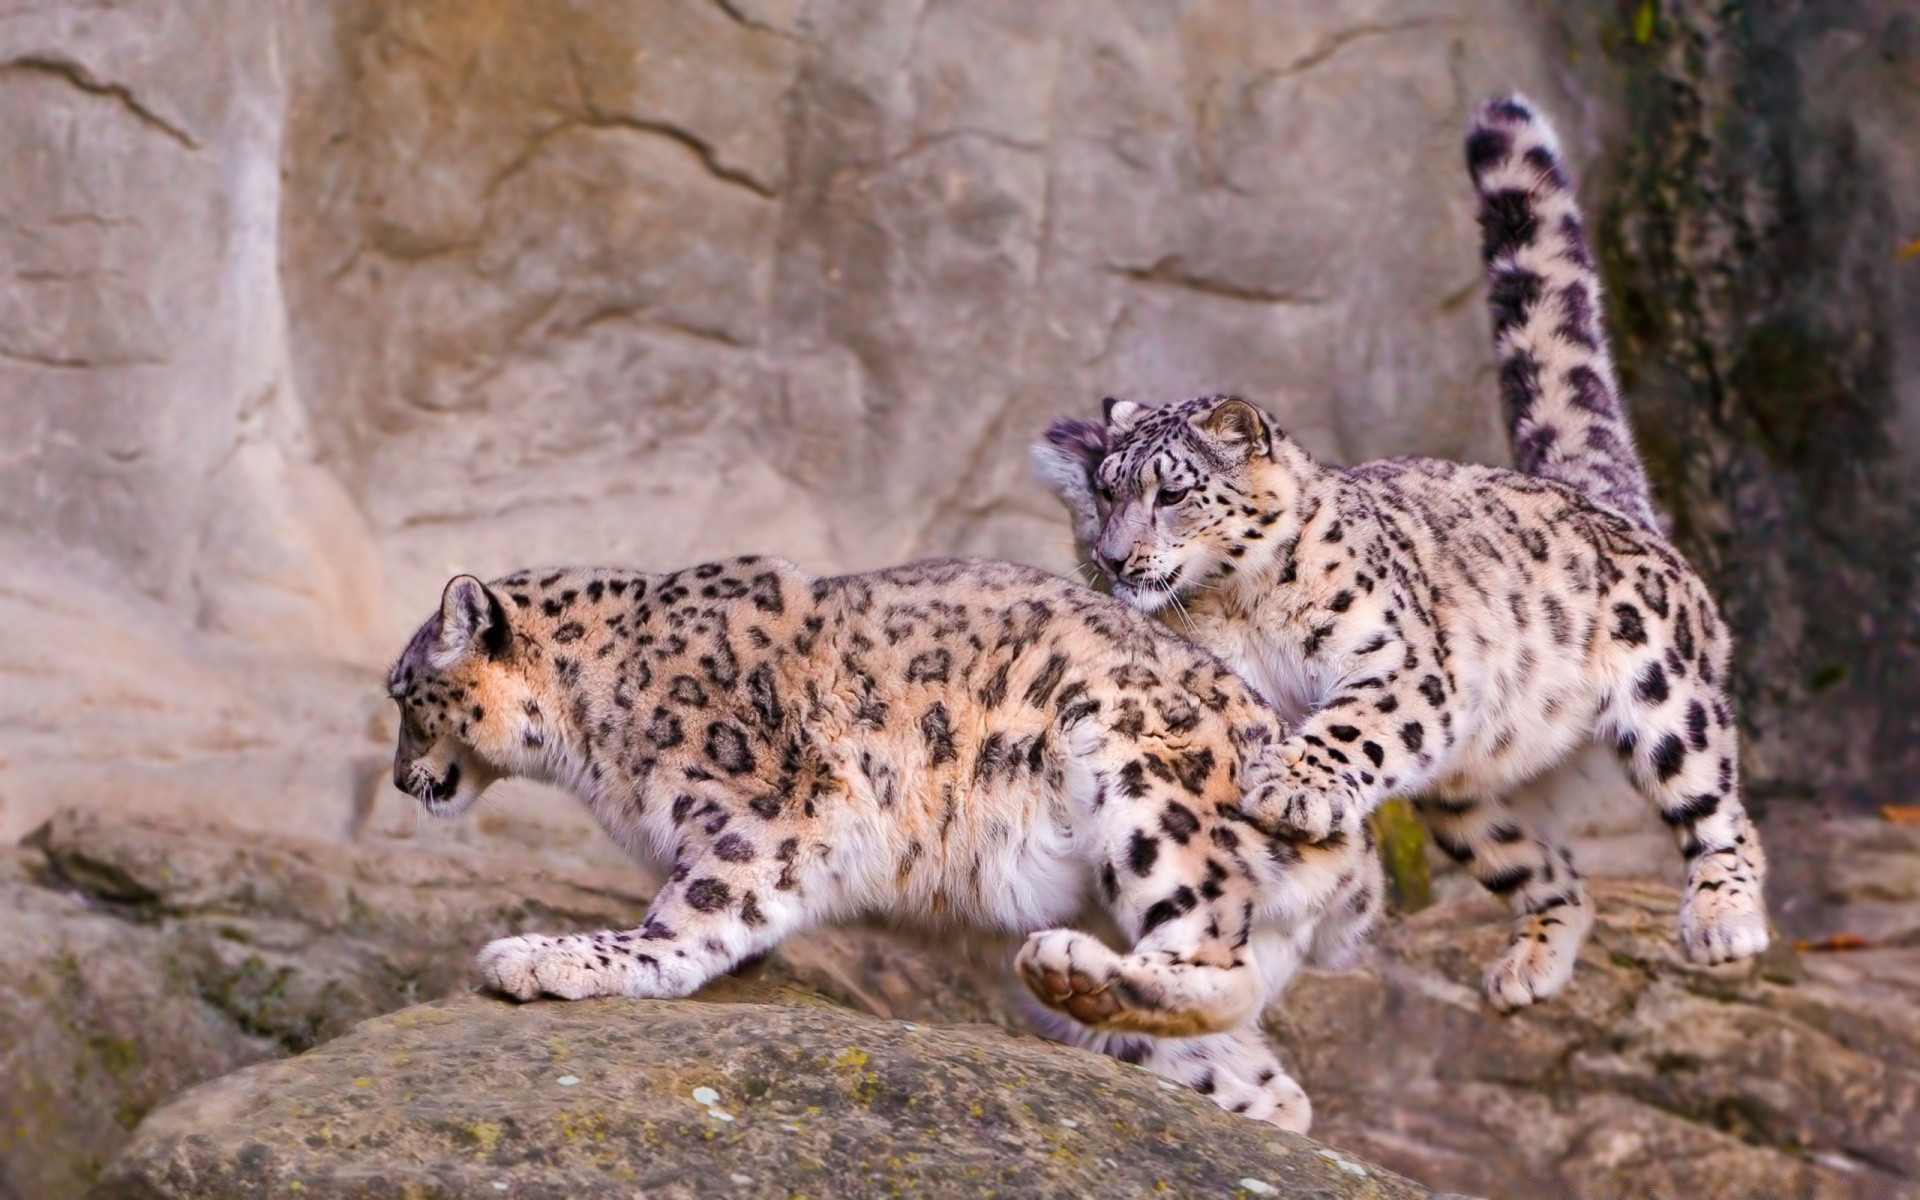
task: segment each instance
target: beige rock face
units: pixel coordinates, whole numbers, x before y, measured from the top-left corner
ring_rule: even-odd
[[[1459,114],[1478,88],[1548,82],[1516,10],[1493,4],[1446,16],[1406,3],[1358,14],[1308,4],[1105,13],[1068,3],[1000,9],[822,4],[743,21],[708,3],[572,6],[561,18],[515,5],[336,5],[318,30],[290,141],[286,244],[295,355],[319,436],[376,528],[397,592],[425,594],[457,563],[489,570],[519,563],[536,537],[548,555],[674,562],[723,549],[781,550],[813,565],[863,565],[960,548],[1066,565],[1056,516],[1024,483],[1023,444],[1047,416],[1117,390],[1150,397],[1238,387],[1270,399],[1317,448],[1353,458],[1416,448],[1481,457],[1496,454],[1472,236],[1457,160]]]
[[[203,625],[262,641],[289,624],[329,657],[362,651],[379,594],[378,560],[357,509],[334,477],[314,462],[304,410],[291,389],[278,233],[284,124],[276,19],[271,8],[197,0],[191,3],[100,6],[28,2],[0,16],[0,85],[8,118],[0,128],[0,205],[9,216],[0,237],[0,437],[8,447],[0,482],[10,526],[105,557],[131,589],[158,597]]]
[[[1345,459],[1416,450],[1483,459],[1500,454],[1458,130],[1481,93],[1523,85],[1568,115],[1576,155],[1592,143],[1544,48],[1550,39],[1519,1],[1110,5],[1064,0],[1006,6],[657,0],[536,6],[443,0],[91,5],[31,0],[0,15],[0,521],[0,664],[21,717],[0,727],[0,836],[19,836],[61,803],[87,798],[155,812],[214,807],[243,822],[340,837],[381,756],[373,671],[429,608],[447,575],[564,559],[672,566],[737,551],[776,551],[823,571],[957,551],[1071,567],[1054,505],[1027,482],[1023,446],[1047,417],[1116,391],[1145,398],[1234,388],[1262,398],[1312,447]]]

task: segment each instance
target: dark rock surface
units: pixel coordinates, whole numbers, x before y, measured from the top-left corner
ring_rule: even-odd
[[[1909,801],[1920,749],[1920,443],[1920,140],[1920,12],[1913,5],[1851,2],[1730,5],[1704,0],[1557,6],[1598,54],[1577,55],[1575,73],[1595,82],[1595,106],[1609,111],[1609,151],[1592,188],[1609,308],[1636,428],[1679,544],[1706,575],[1737,637],[1736,694],[1749,737],[1747,771],[1760,794],[1865,806]]]

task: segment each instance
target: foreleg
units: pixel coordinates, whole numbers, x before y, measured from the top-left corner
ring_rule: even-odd
[[[661,889],[649,909],[647,920],[638,929],[555,935],[526,935],[499,939],[484,947],[477,959],[478,974],[489,987],[522,1001],[545,995],[568,999],[607,995],[661,998],[685,997],[743,961],[765,953],[805,924],[801,904],[773,887],[774,873],[743,871],[736,865],[709,858],[694,862]]]
[[[1285,831],[1316,840],[1343,825],[1350,816],[1363,818],[1390,795],[1415,793],[1436,775],[1455,739],[1452,714],[1453,690],[1442,670],[1422,668],[1422,655],[1399,638],[1381,634],[1353,654],[1342,683],[1294,736],[1259,753],[1248,765],[1242,810],[1268,832]]]

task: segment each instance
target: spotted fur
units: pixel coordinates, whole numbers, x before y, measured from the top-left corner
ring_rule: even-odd
[[[639,929],[503,939],[484,948],[478,966],[488,984],[513,996],[681,996],[809,925],[863,914],[1031,934],[1015,964],[1031,991],[1054,1012],[1054,1033],[1205,1091],[1226,1108],[1302,1130],[1311,1110],[1258,1031],[1258,1014],[1305,956],[1338,957],[1368,928],[1379,905],[1380,875],[1357,807],[1311,838],[1250,823],[1240,810],[1244,780],[1287,733],[1273,710],[1216,659],[1121,603],[1036,570],[983,561],[945,561],[822,580],[777,560],[743,558],[661,575],[594,568],[515,573],[489,584],[459,576],[392,670],[389,686],[403,713],[394,780],[436,815],[459,813],[497,777],[522,776],[558,783],[582,799],[613,839],[667,876]],[[1067,926],[1089,901],[1103,907],[1130,946],[1124,953]]]
[[[1163,617],[1224,658],[1302,726],[1277,760],[1285,769],[1249,777],[1250,796],[1277,822],[1309,832],[1395,792],[1414,795],[1437,844],[1513,908],[1510,946],[1482,980],[1489,1002],[1506,1011],[1563,989],[1593,916],[1565,841],[1504,798],[1594,738],[1611,744],[1677,837],[1689,871],[1680,934],[1690,956],[1711,963],[1755,954],[1767,944],[1763,852],[1738,796],[1738,740],[1725,687],[1730,639],[1701,580],[1663,535],[1622,406],[1599,314],[1599,288],[1552,128],[1517,95],[1482,105],[1468,135],[1467,162],[1477,189],[1502,390],[1519,473],[1410,458],[1340,470],[1317,463],[1250,404],[1217,396],[1153,411],[1110,399],[1105,421],[1058,420],[1033,449],[1039,476],[1065,503],[1092,564],[1122,598]]]
[[[1569,850],[1504,799],[1595,737],[1617,748],[1634,782],[1673,829],[1689,869],[1680,932],[1688,954],[1707,963],[1747,956],[1765,947],[1764,855],[1737,793],[1738,739],[1725,689],[1730,639],[1701,580],[1661,535],[1559,482],[1499,469],[1409,458],[1340,469],[1320,464],[1242,399],[1209,397],[1156,409],[1110,402],[1101,455],[1080,460],[1098,504],[1091,555],[1117,595],[1217,652],[1298,726],[1279,752],[1249,765],[1247,809],[1270,826],[1312,837],[1397,793],[1414,796],[1438,844],[1514,908],[1512,942],[1483,980],[1490,1002],[1511,1010],[1564,987],[1593,915]],[[1060,470],[1091,424],[1035,447]]]

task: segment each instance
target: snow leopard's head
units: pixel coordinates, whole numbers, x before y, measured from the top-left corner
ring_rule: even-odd
[[[1265,414],[1246,400],[1213,395],[1157,408],[1108,398],[1103,424],[1070,419],[1055,422],[1032,451],[1037,475],[1069,508],[1081,548],[1116,596],[1146,611],[1155,611],[1172,600],[1211,585],[1232,572],[1255,545],[1271,537],[1295,489],[1286,486],[1287,472],[1277,469],[1276,448],[1285,441]]]
[[[388,675],[388,693],[400,706],[400,723],[393,775],[396,788],[413,795],[432,816],[453,816],[465,811],[494,780],[515,771],[529,683],[513,665],[514,633],[501,598],[475,577],[462,574],[446,584],[439,610],[420,627]]]

